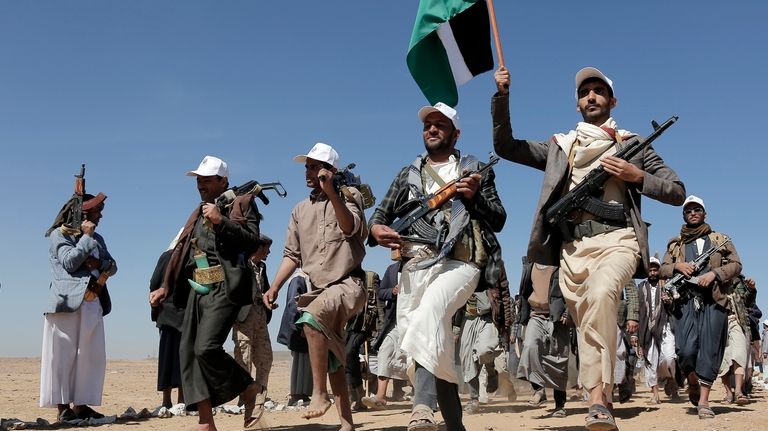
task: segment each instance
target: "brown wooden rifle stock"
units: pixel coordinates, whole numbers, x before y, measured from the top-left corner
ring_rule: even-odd
[[[438,209],[457,194],[457,190],[456,183],[465,179],[474,174],[482,174],[489,169],[499,161],[499,157],[492,153],[488,163],[479,169],[471,172],[468,172],[459,179],[447,183],[434,193],[414,200],[417,206],[407,214],[393,223],[390,227],[397,232],[401,234],[407,230],[414,222],[433,210]]]

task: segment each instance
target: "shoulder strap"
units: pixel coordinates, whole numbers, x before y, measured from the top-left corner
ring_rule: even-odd
[[[669,241],[667,247],[667,252],[673,257],[673,261],[677,261],[682,257],[681,250],[681,236],[676,236]]]
[[[427,163],[424,164],[424,169],[428,174],[439,186],[439,187],[443,187],[446,183],[445,182],[434,169],[432,166]]]

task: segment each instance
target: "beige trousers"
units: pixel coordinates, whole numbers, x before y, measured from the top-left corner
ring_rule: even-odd
[[[233,326],[234,358],[250,375],[256,383],[260,384],[263,388],[267,388],[269,376],[273,360],[273,354],[268,329],[266,311],[264,307],[259,304],[251,305],[247,318],[241,322],[235,322]]]
[[[604,391],[610,392],[613,384],[617,341],[617,309],[622,290],[634,273],[640,260],[640,250],[633,228],[629,227],[564,244],[561,254],[559,283],[563,294],[579,332],[579,354],[580,358],[579,377],[584,388],[590,391],[601,384]]]

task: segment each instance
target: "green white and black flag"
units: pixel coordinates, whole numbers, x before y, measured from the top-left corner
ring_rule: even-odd
[[[417,84],[432,105],[441,102],[454,107],[458,104],[458,94],[457,87],[482,73],[492,69],[494,65],[490,41],[490,27],[486,0],[421,0],[412,34],[406,61],[409,69]]]

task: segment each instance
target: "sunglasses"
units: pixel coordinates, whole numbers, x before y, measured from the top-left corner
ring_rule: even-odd
[[[690,214],[699,213],[703,213],[704,211],[705,210],[701,207],[695,207],[693,208],[685,209],[684,208],[683,213],[687,215]]]

